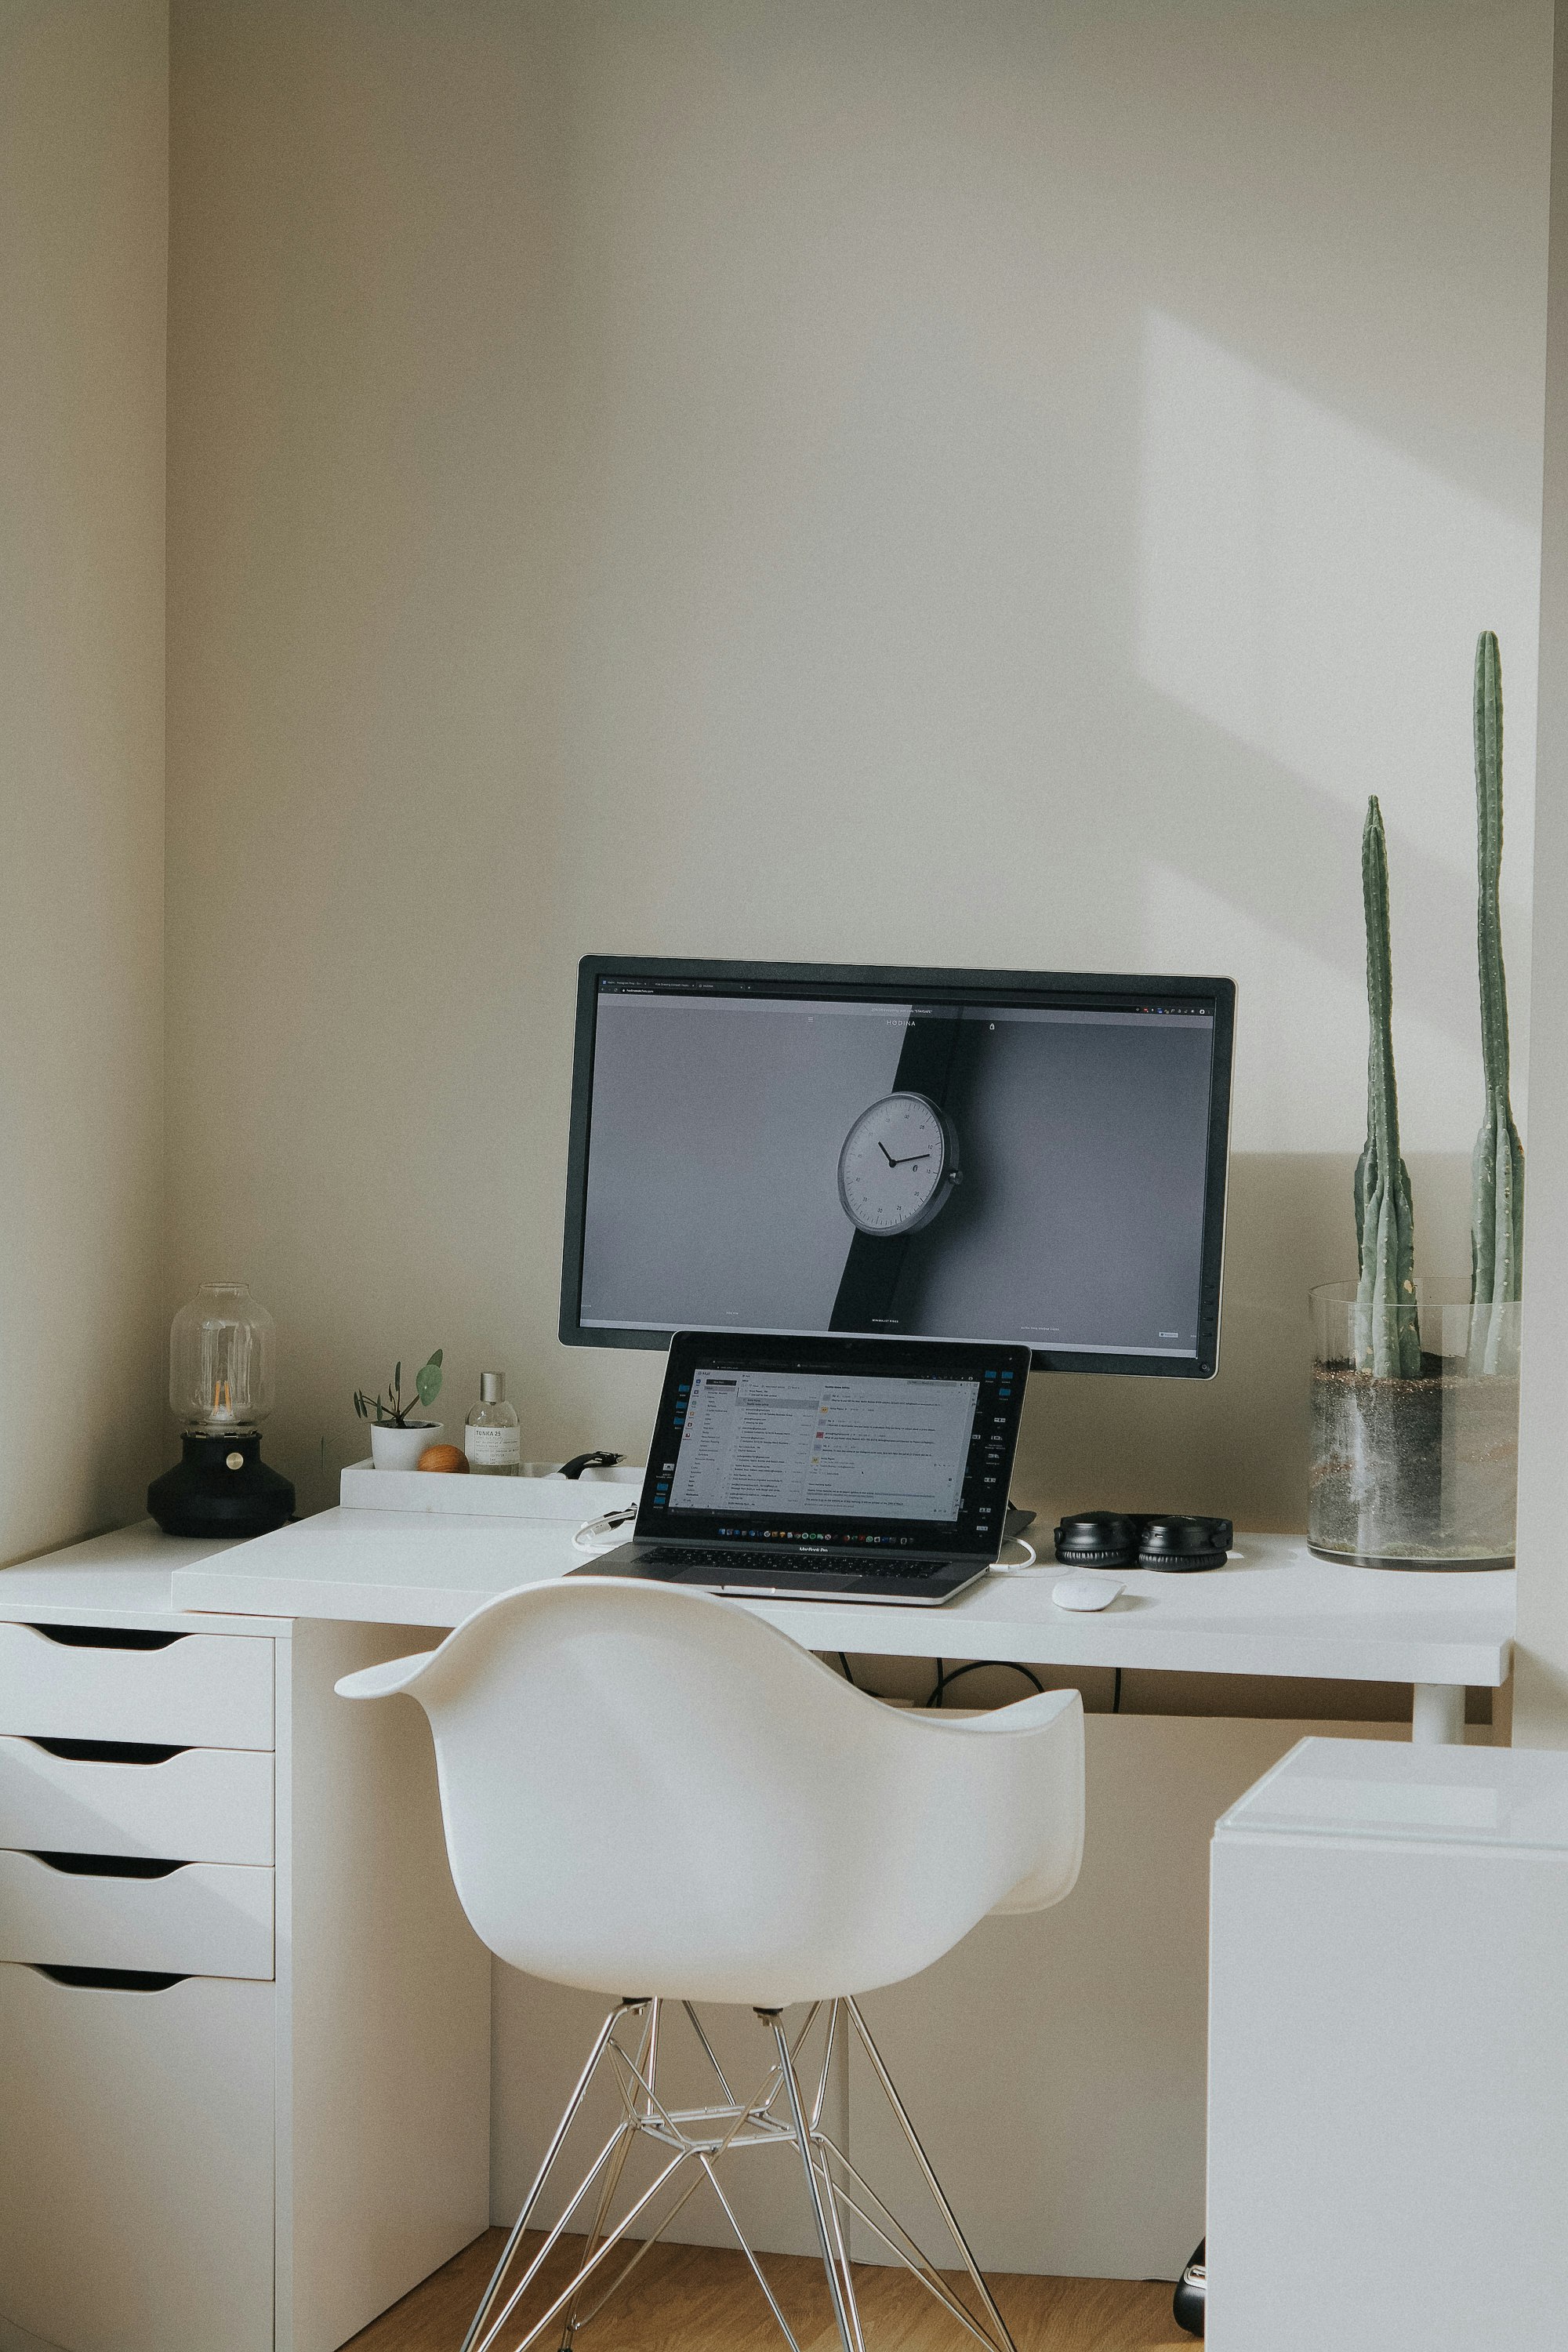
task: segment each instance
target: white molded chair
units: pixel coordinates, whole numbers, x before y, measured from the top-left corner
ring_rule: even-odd
[[[843,2352],[865,2352],[847,2255],[847,2217],[855,2215],[993,2352],[1013,2345],[867,2028],[856,1996],[915,1974],[945,1954],[988,1912],[1042,1909],[1069,1893],[1080,1866],[1083,1819],[1083,1714],[1077,1692],[1053,1692],[975,1717],[893,1709],[853,1687],[775,1627],[730,1601],[661,1585],[597,1578],[529,1587],[486,1604],[434,1651],[354,1673],[336,1686],[355,1700],[409,1693],[430,1716],[453,1878],[470,1923],[489,1948],[516,1968],[615,2000],[467,2336],[462,2352],[489,2352],[570,2219],[598,2191],[582,2266],[512,2350],[526,2352],[553,2326],[566,2347],[705,2178],[713,2188],[787,2340],[795,2341],[719,2181],[717,2160],[743,2147],[787,2141],[798,2147]],[[890,2104],[983,2307],[966,2310],[823,2126],[832,2069],[853,2032]],[[622,2119],[510,2294],[502,2296],[518,2246],[593,2081],[607,2071],[620,2092]],[[751,2005],[769,2032],[770,2062],[754,2096],[734,2097],[696,2013],[697,2001]],[[698,2110],[668,2108],[658,2097],[660,2011],[678,2003],[712,2066],[721,2099]],[[633,2144],[652,2142],[661,2159],[657,2179],[610,2227],[610,2210]],[[681,2192],[603,2293],[605,2260],[670,2182]],[[796,2001],[811,2007],[792,2043],[780,2012]]]

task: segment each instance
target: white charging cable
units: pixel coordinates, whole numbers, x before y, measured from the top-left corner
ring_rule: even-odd
[[[636,1519],[638,1506],[631,1503],[581,1523],[572,1538],[574,1548],[589,1552],[605,1542],[619,1543],[622,1539],[622,1530]]]
[[[1005,1549],[1018,1548],[1028,1556],[1024,1561],[1006,1560],[999,1558],[992,1563],[994,1571],[1005,1574],[1024,1575],[1032,1572],[1045,1573],[1056,1567],[1056,1561],[1042,1562],[1033,1546],[1021,1535],[1011,1539]]]

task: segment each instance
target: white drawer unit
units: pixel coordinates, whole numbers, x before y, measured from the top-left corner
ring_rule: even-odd
[[[0,1962],[54,1964],[269,1979],[273,1972],[273,1871],[222,1864],[177,1865],[155,1877],[80,1868],[81,1856],[48,1861],[28,1852],[0,1852]]]
[[[35,2340],[77,2352],[273,2352],[275,2007],[270,1984],[189,1979],[161,1990],[59,1983],[28,1967],[0,1965],[0,2083],[5,2085],[0,2135],[0,2312]]]
[[[36,1737],[72,1737],[264,1750],[273,1746],[273,1643],[257,1636],[171,1633],[165,1631],[0,1622],[0,1733]],[[152,1640],[159,1646],[132,1646]]]
[[[36,1739],[0,1736],[0,1846],[243,1864],[270,1864],[274,1853],[272,1752],[77,1740],[43,1744]]]
[[[489,2219],[489,1957],[462,1919],[447,1869],[427,1731],[417,1710],[354,1708],[333,1695],[340,1675],[419,1645],[419,1637],[383,1629],[184,1616],[168,1605],[170,1569],[201,1551],[145,1526],[0,1573],[0,2352],[333,2352],[483,2230]]]

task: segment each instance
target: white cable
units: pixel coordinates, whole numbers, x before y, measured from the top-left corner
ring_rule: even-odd
[[[992,1565],[996,1572],[1023,1575],[1033,1571],[1042,1573],[1056,1569],[1056,1561],[1042,1562],[1031,1543],[1025,1537],[1019,1536],[1010,1539],[1009,1547],[1016,1546],[1028,1555],[1026,1561],[1008,1561],[998,1558]]]
[[[574,1548],[592,1552],[596,1544],[608,1540],[617,1544],[623,1539],[621,1531],[630,1522],[635,1522],[638,1506],[633,1503],[583,1522],[574,1532],[573,1541]]]

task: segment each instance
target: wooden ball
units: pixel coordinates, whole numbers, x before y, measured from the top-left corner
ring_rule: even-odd
[[[420,1472],[437,1473],[467,1473],[470,1467],[466,1455],[458,1446],[450,1444],[441,1443],[426,1446],[419,1455],[416,1466]]]

